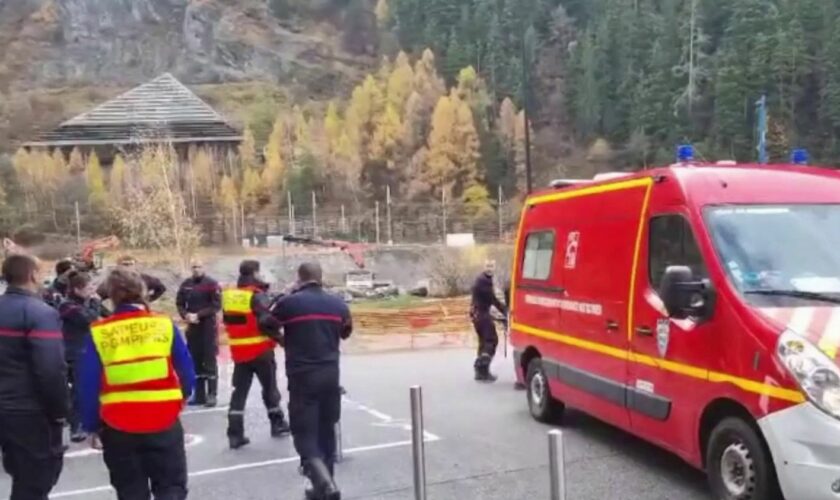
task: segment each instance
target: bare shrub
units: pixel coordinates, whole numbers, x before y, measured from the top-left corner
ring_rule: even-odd
[[[430,295],[440,297],[451,297],[463,295],[469,292],[473,281],[483,268],[484,264],[488,258],[492,258],[488,246],[476,246],[465,248],[455,248],[441,247],[430,251],[426,257],[427,265],[430,270]]]

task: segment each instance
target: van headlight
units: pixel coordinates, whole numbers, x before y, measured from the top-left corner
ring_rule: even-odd
[[[798,334],[790,330],[786,330],[779,338],[777,348],[777,353],[783,364],[796,380],[802,390],[813,404],[823,411],[836,418],[840,419],[840,370],[832,360],[812,343]]]

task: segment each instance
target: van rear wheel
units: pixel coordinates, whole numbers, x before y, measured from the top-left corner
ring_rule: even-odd
[[[541,358],[533,358],[528,365],[527,374],[527,394],[529,410],[533,418],[540,422],[549,423],[556,421],[561,417],[564,409],[564,405],[552,397],[543,364]]]
[[[763,442],[754,428],[739,418],[726,418],[715,427],[710,436],[706,452],[707,475],[715,500],[782,500],[772,459]]]

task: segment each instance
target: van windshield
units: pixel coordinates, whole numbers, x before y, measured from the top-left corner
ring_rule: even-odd
[[[723,265],[736,287],[754,303],[815,301],[819,302],[840,303],[840,204],[821,204],[817,205],[760,205],[719,206],[706,209],[705,216],[714,244]]]

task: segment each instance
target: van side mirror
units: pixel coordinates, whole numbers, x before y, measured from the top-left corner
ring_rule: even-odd
[[[711,316],[714,300],[714,292],[707,280],[695,280],[691,269],[686,266],[668,266],[662,278],[659,290],[659,294],[670,317],[677,319],[696,318],[700,320],[706,319]]]

